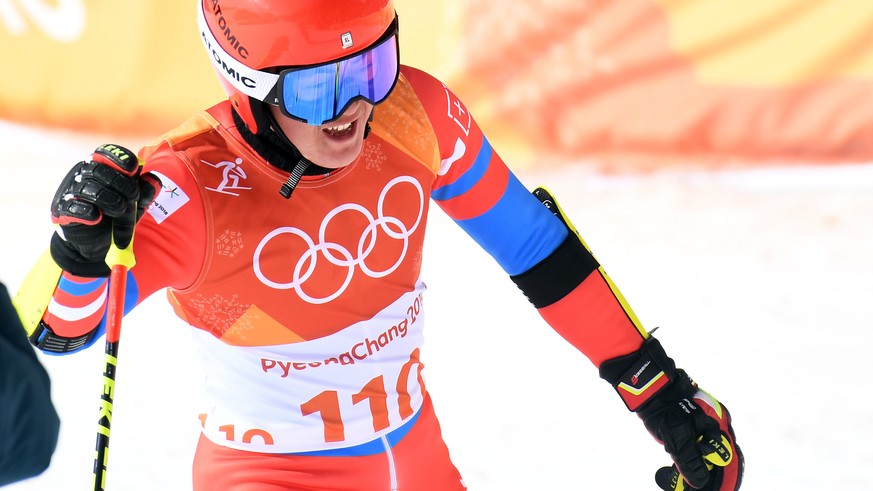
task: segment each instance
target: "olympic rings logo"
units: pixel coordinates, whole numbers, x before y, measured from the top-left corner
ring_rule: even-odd
[[[324,304],[336,299],[347,289],[357,268],[370,278],[382,278],[394,272],[406,256],[410,236],[416,231],[422,220],[424,208],[424,194],[419,182],[409,176],[402,176],[393,179],[382,189],[378,201],[376,218],[368,209],[358,204],[348,203],[337,207],[327,214],[320,225],[317,243],[306,232],[295,227],[280,227],[267,234],[260,242],[254,253],[253,266],[256,277],[266,286],[280,290],[293,289],[305,301],[312,304]],[[297,236],[306,243],[307,249],[294,265],[292,280],[284,283],[271,280],[261,269],[260,260],[262,252],[272,239],[286,234]],[[358,241],[356,254],[339,244],[327,240],[326,231],[330,221],[343,212],[358,212],[367,219],[368,224]],[[403,183],[412,185],[417,192],[419,200],[418,214],[413,224],[408,226],[396,217],[385,215],[383,210],[386,198],[391,189]],[[331,264],[348,269],[344,281],[333,294],[323,297],[314,297],[304,292],[303,285],[313,274],[319,261],[322,257]],[[380,271],[374,270],[367,265],[366,261],[375,248],[377,234],[380,230],[391,239],[403,241],[402,251],[392,266]]]

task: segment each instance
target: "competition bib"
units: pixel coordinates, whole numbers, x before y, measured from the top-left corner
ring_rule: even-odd
[[[422,405],[424,389],[421,375],[420,348],[422,344],[423,313],[421,297],[425,287],[420,281],[415,290],[404,295],[371,319],[354,324],[332,335],[310,341],[272,346],[251,347],[229,346],[205,331],[193,329],[195,343],[199,349],[207,378],[205,384],[207,401],[205,411],[200,415],[204,434],[215,443],[243,450],[271,453],[293,453],[344,448],[368,442],[387,434],[410,420]]]

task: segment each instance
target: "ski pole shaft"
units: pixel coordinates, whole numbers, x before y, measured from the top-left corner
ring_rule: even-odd
[[[100,491],[105,490],[108,459],[110,429],[114,397],[118,350],[122,318],[124,314],[124,306],[126,286],[127,272],[135,263],[131,240],[125,249],[119,249],[113,240],[105,262],[110,266],[109,290],[108,294],[104,373],[97,432],[95,458],[93,468],[93,490]]]

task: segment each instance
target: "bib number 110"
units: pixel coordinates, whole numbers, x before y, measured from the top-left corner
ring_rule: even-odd
[[[323,423],[325,442],[340,442],[345,440],[345,431],[340,406],[339,392],[333,390],[325,390],[299,406],[304,417],[318,413]],[[351,395],[351,402],[356,405],[366,401],[369,406],[374,433],[386,429],[389,425],[388,395],[385,389],[385,383],[383,375],[378,375],[365,384],[359,392]],[[423,394],[424,385],[421,373],[420,351],[417,347],[411,354],[409,359],[402,367],[395,385],[396,390],[399,416],[403,421],[414,413],[411,403],[411,397],[408,385],[409,376],[413,367],[417,365],[417,378]]]

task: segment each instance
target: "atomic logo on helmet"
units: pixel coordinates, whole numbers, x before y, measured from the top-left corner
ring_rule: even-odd
[[[312,125],[319,126],[336,119],[351,102],[362,98],[376,105],[389,95],[399,75],[399,50],[396,35],[396,14],[391,0],[360,0],[353,2],[325,2],[321,0],[258,0],[200,0],[198,21],[204,45],[224,89],[239,115],[250,130],[257,133],[271,126],[263,104],[279,105],[284,115]],[[332,73],[334,77],[324,80],[320,78]]]

